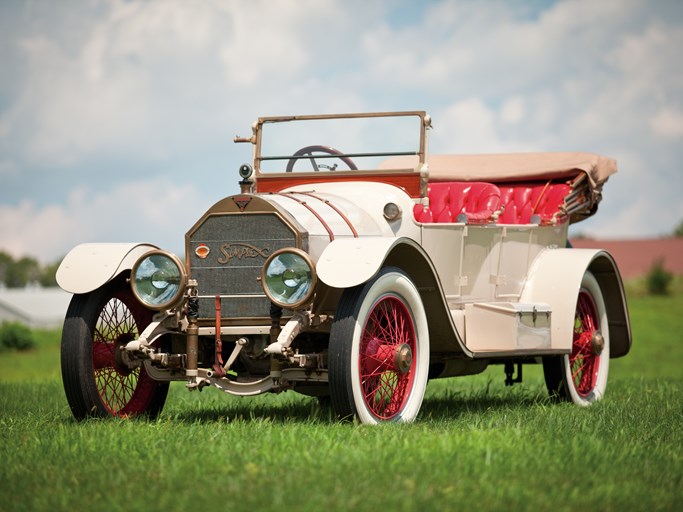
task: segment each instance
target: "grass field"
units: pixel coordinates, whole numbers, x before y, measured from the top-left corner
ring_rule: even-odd
[[[525,367],[525,383],[506,389],[501,367],[492,367],[482,375],[430,382],[421,415],[415,424],[372,427],[338,423],[315,400],[290,393],[241,399],[209,389],[201,393],[188,393],[180,382],[173,385],[164,412],[157,421],[92,420],[77,424],[71,417],[60,382],[58,332],[38,332],[38,349],[29,353],[0,354],[0,510],[194,510],[220,508],[230,510],[535,510],[683,510],[683,293],[669,298],[642,297],[634,293],[630,300],[634,345],[628,357],[612,361],[607,396],[601,403],[587,409],[547,401],[540,367]]]

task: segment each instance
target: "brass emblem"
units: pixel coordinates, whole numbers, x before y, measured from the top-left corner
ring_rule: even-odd
[[[244,243],[234,243],[232,244],[224,244],[219,248],[224,257],[219,257],[216,261],[220,264],[227,264],[234,258],[240,259],[247,258],[254,258],[260,256],[264,258],[268,256],[270,249],[268,248],[264,248],[260,249],[250,244]]]
[[[240,211],[242,213],[251,201],[253,197],[247,196],[239,196],[231,198],[235,204],[236,204]]]
[[[195,252],[196,256],[201,259],[205,259],[209,254],[210,252],[210,248],[205,244],[201,243],[196,247]]]

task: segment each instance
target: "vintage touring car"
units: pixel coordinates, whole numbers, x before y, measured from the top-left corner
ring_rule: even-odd
[[[151,244],[81,244],[64,258],[56,276],[61,288],[74,294],[64,322],[61,357],[63,381],[68,402],[75,417],[158,415],[164,405],[170,381],[183,380],[191,391],[213,386],[237,396],[292,390],[327,401],[337,416],[367,423],[412,421],[419,413],[428,379],[477,374],[493,364],[503,365],[507,385],[520,381],[524,364],[542,364],[548,390],[554,398],[586,406],[604,397],[610,360],[628,354],[632,342],[622,281],[613,257],[605,251],[569,248],[568,225],[596,213],[603,183],[617,170],[615,160],[588,153],[548,153],[492,155],[428,155],[429,116],[423,111],[403,112],[258,118],[249,137],[235,137],[235,142],[253,145],[253,162],[239,167],[240,193],[218,201],[186,232],[184,260]]]

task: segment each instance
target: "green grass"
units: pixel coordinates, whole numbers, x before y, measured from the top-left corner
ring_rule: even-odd
[[[457,508],[491,510],[683,510],[683,375],[683,294],[663,299],[633,295],[629,301],[634,335],[633,351],[627,357],[611,361],[607,398],[587,409],[547,401],[540,367],[525,367],[524,384],[505,389],[501,367],[491,367],[483,375],[430,382],[419,421],[411,425],[365,426],[339,423],[314,400],[291,393],[245,398],[230,397],[214,389],[189,394],[181,383],[173,384],[165,410],[157,421],[121,420],[75,422],[71,417],[59,379],[59,352],[54,333],[41,333],[36,351],[0,355],[0,510],[171,510],[217,508],[232,510],[448,510]]]
[[[631,297],[628,302],[631,318],[633,343],[631,353],[625,357],[613,361],[610,370],[612,375],[621,376],[638,375],[654,377],[664,377],[683,378],[683,292],[675,295],[666,297],[654,296],[650,297],[640,296]]]
[[[61,379],[60,356],[60,332],[47,330],[34,330],[33,332],[36,348],[31,350],[19,352],[6,352],[0,353],[0,381],[23,382]]]

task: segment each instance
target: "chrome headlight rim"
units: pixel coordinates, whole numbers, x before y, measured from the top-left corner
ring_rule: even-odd
[[[161,249],[156,249],[148,252],[139,257],[131,269],[130,280],[131,289],[136,299],[142,304],[149,309],[157,311],[161,311],[171,309],[181,304],[184,297],[188,279],[185,267],[179,257],[172,253]],[[140,266],[144,261],[151,257],[158,255],[168,258],[177,267],[180,280],[177,290],[172,297],[162,303],[156,304],[148,302],[140,293],[137,288],[135,277]]]
[[[272,303],[284,309],[294,310],[303,308],[311,304],[314,298],[318,280],[314,261],[308,253],[298,248],[289,247],[277,250],[269,256],[262,267],[261,276],[261,283],[265,294]],[[266,278],[268,269],[273,260],[283,254],[289,253],[296,255],[303,259],[310,269],[311,275],[311,280],[309,289],[305,296],[299,300],[293,303],[289,303],[278,300],[269,290]]]

